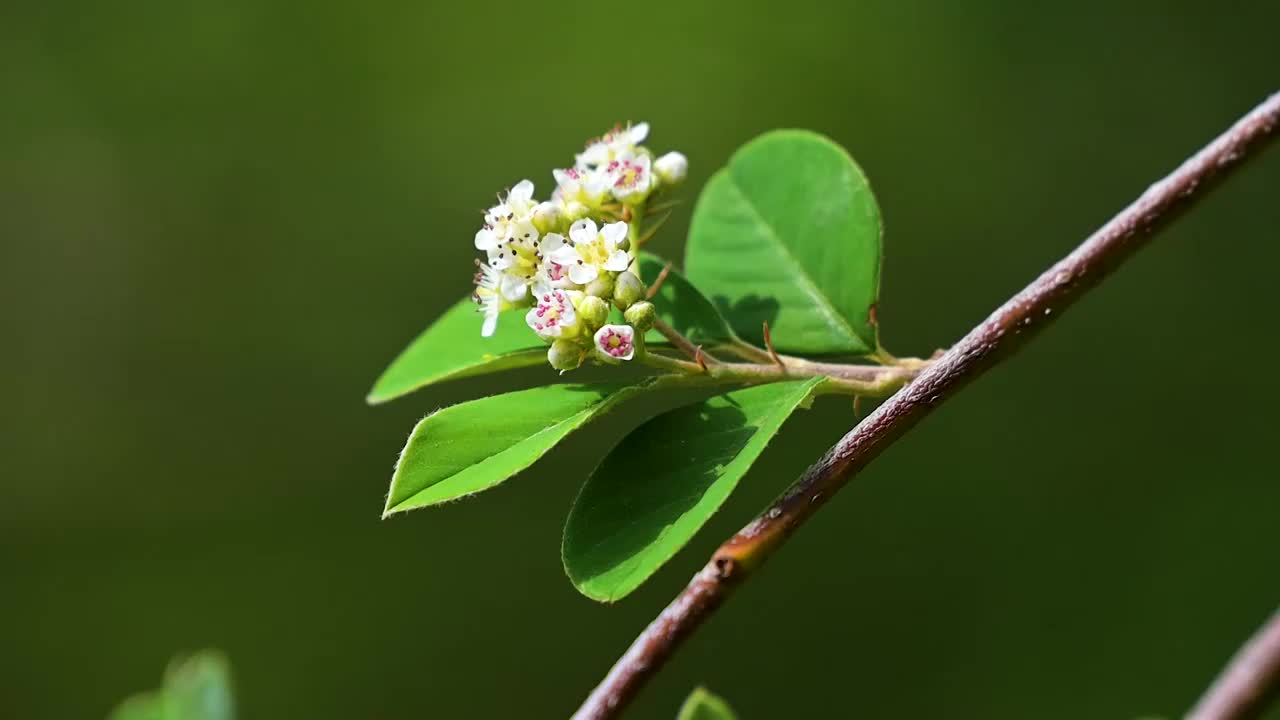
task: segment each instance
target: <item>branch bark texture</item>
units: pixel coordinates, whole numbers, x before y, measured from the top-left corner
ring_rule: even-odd
[[[1273,95],[1137,199],[1065,257],[1002,306],[853,429],[812,466],[777,501],[726,542],[661,614],[643,631],[573,717],[579,720],[599,720],[616,717],[689,635],[705,621],[786,539],[868,463],[964,386],[1018,350],[1192,204],[1202,198],[1244,160],[1256,155],[1280,130],[1280,93]],[[1209,717],[1246,717],[1226,715],[1205,715]]]
[[[1233,658],[1195,707],[1187,716],[1188,720],[1250,720],[1261,717],[1269,706],[1280,694],[1280,610],[1277,610],[1264,625]]]

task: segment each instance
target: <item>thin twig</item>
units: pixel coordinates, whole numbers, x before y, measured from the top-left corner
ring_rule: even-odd
[[[774,362],[778,365],[785,367],[783,360],[779,356],[773,345],[771,337],[771,332],[769,323],[766,319],[763,323],[763,337],[769,357]]]
[[[646,300],[651,300],[656,296],[662,285],[668,276],[672,268],[672,264],[668,261],[664,266],[655,279],[649,287],[646,293]]]
[[[1189,714],[1186,720],[1248,720],[1261,717],[1271,703],[1280,697],[1280,610],[1276,610],[1270,618],[1237,653]]]
[[[699,364],[706,362],[714,363],[719,361],[707,353],[702,351],[681,333],[660,318],[654,321],[653,329],[657,331],[682,352]]]
[[[672,213],[668,212],[650,226],[644,229],[643,234],[639,236],[636,242],[636,246],[642,246],[649,241],[670,218]]]
[[[808,518],[875,457],[966,384],[1012,354],[1141,247],[1155,232],[1205,195],[1245,159],[1256,155],[1280,128],[1280,93],[1273,95],[1168,176],[1158,182],[1072,252],[1011,299],[839,441],[767,510],[724,543],[675,600],[643,631],[573,717],[579,720],[615,718],[688,636],[708,618],[742,582]]]

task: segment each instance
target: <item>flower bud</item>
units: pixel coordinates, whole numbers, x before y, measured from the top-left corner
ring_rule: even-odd
[[[686,156],[678,152],[668,152],[656,160],[653,167],[655,174],[664,186],[672,186],[680,184],[687,177],[688,163]]]
[[[586,285],[586,293],[598,297],[613,297],[613,275],[610,273],[600,273],[599,275],[595,275],[595,279]]]
[[[548,361],[552,367],[563,372],[575,369],[581,365],[585,353],[580,345],[570,340],[561,339],[555,341],[548,350]]]
[[[616,280],[613,295],[614,305],[620,309],[625,310],[638,301],[643,300],[646,294],[646,288],[644,284],[634,273],[627,271],[619,274]]]
[[[633,304],[624,312],[624,317],[626,322],[642,333],[647,331],[653,327],[656,316],[656,310],[653,304],[647,301],[641,301]]]
[[[561,230],[563,225],[564,215],[559,205],[552,202],[542,202],[535,207],[532,214],[532,223],[537,231],[543,235]]]
[[[573,200],[564,204],[563,209],[563,221],[571,223],[588,216],[592,210],[587,205],[577,200]]]
[[[579,317],[589,329],[593,331],[608,322],[609,308],[606,302],[598,296],[588,295],[581,299],[577,309]]]

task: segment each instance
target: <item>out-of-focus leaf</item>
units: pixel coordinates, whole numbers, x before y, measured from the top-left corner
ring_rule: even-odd
[[[682,705],[677,716],[677,720],[736,720],[736,715],[725,700],[701,687],[697,687],[688,697]]]

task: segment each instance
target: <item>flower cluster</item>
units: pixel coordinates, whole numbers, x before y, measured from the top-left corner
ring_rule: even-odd
[[[547,359],[560,371],[576,368],[589,356],[608,364],[632,359],[654,317],[653,306],[644,300],[646,289],[634,269],[647,202],[683,181],[687,171],[687,159],[675,151],[657,158],[642,144],[648,135],[647,123],[616,128],[588,144],[571,167],[552,170],[557,185],[548,202],[534,200],[534,183],[523,179],[485,213],[483,227],[475,234],[474,247],[487,255],[485,261],[477,261],[474,298],[484,319],[481,332],[486,338],[495,332],[501,312],[527,308],[524,319],[531,330],[551,345]],[[624,312],[625,323],[609,324],[610,305]]]

